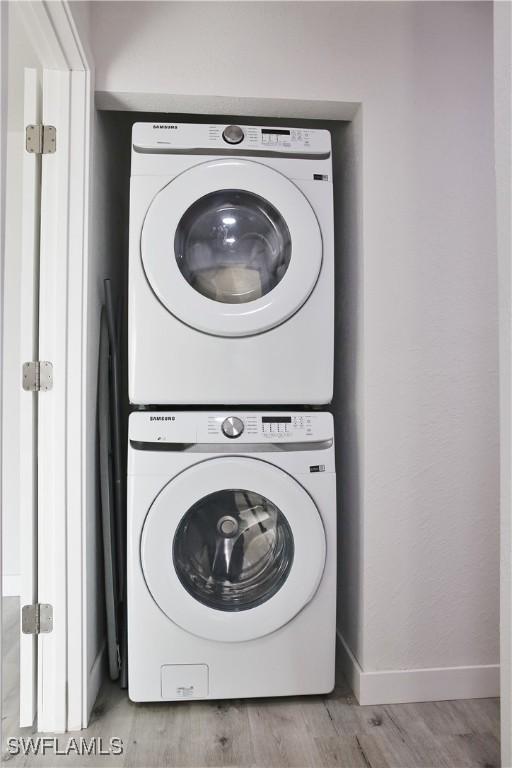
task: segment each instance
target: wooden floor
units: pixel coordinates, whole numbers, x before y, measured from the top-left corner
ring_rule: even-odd
[[[89,728],[75,734],[69,733],[59,737],[59,748],[64,749],[71,737],[102,737],[104,748],[113,736],[123,739],[124,753],[118,756],[56,756],[52,754],[25,757],[8,755],[8,737],[31,735],[29,729],[20,730],[17,725],[18,711],[18,602],[16,598],[3,598],[4,626],[2,756],[10,765],[85,766],[125,766],[133,768],[165,767],[237,766],[317,768],[335,766],[346,768],[499,768],[499,702],[494,699],[361,707],[356,702],[341,676],[334,692],[328,696],[166,704],[132,704],[125,693],[109,682],[105,683],[94,709]]]

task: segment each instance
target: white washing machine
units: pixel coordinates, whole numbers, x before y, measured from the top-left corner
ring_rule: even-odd
[[[330,133],[325,130],[244,126],[137,123],[133,126],[130,207],[129,326],[129,399],[135,404],[325,404],[333,398],[333,308],[334,296],[332,167]]]
[[[332,416],[328,413],[212,412],[144,412],[131,413],[129,425],[128,483],[128,637],[129,697],[135,701],[236,698],[326,693],[333,689],[335,669],[336,523],[335,475]]]

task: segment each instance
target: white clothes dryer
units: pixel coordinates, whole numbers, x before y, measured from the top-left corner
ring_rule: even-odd
[[[336,589],[336,498],[332,416],[328,413],[212,412],[139,412],[130,415],[128,465],[128,601],[129,697],[135,701],[232,698],[326,693],[334,688]]]
[[[334,287],[332,166],[330,133],[326,130],[245,126],[136,123],[133,127],[130,205],[129,300],[129,399],[134,404],[323,404],[331,401],[333,385]]]

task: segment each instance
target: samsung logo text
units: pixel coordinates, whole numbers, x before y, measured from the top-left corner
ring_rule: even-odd
[[[150,416],[150,421],[175,421],[175,416]]]

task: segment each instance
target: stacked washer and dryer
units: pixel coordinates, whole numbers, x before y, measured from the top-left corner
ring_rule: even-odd
[[[133,409],[129,419],[128,474],[128,688],[133,701],[163,701],[328,693],[334,686],[336,575],[336,504],[333,420],[318,408],[331,402],[333,385],[334,285],[332,172],[330,133],[326,130],[207,124],[138,123],[133,126],[130,207],[129,302],[129,397]]]

